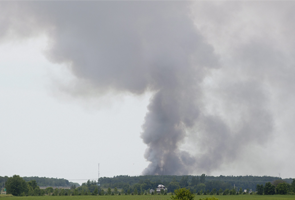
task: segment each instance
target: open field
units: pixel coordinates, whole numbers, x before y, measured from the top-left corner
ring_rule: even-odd
[[[161,196],[155,195],[156,196],[146,195],[138,195],[134,196],[130,195],[124,195],[122,196],[41,196],[19,197],[8,197],[0,196],[0,197],[11,200],[168,200],[170,199],[170,195]],[[214,196],[220,200],[294,200],[295,196],[293,195],[270,195],[266,196],[266,195],[261,196],[259,195],[228,195],[224,196],[220,195],[221,196]],[[199,195],[195,197],[195,199],[196,200],[202,199],[208,197],[212,197],[209,195]]]

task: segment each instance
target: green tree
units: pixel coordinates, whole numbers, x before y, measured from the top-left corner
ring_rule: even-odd
[[[278,186],[278,184],[282,183],[286,183],[284,180],[280,179],[273,181],[272,184],[273,185],[276,187]]]
[[[199,190],[205,191],[206,185],[202,183],[200,183],[198,184],[196,189],[198,190],[196,191],[201,191]]]
[[[108,188],[107,193],[109,195],[111,195],[111,190],[112,189]]]
[[[264,188],[262,184],[260,185],[261,184],[257,184],[256,189],[258,195],[263,195]]]
[[[230,195],[236,195],[236,189],[234,187],[231,191],[230,189]]]
[[[173,200],[193,200],[194,198],[194,194],[192,194],[190,190],[185,188],[182,188],[178,189],[174,191],[175,195],[176,196],[172,195],[171,198]]]
[[[134,189],[134,194],[137,195],[138,193],[137,188]]]
[[[8,178],[5,184],[7,191],[8,194],[11,194],[15,196],[19,196],[23,193],[26,193],[28,189],[27,184],[24,179],[17,175],[13,175],[15,176]]]
[[[114,189],[114,194],[118,194],[118,191],[116,187]]]
[[[56,187],[53,193],[55,195],[53,196],[58,196],[59,192],[59,191]]]
[[[295,193],[295,179],[293,179],[292,184],[291,182],[290,190]]]
[[[96,187],[92,193],[92,195],[97,195],[98,193],[98,188]]]
[[[87,187],[90,187],[91,185],[91,181],[89,179],[86,184],[87,184]]]
[[[47,192],[45,193],[49,195],[53,192],[53,188],[52,187],[48,187],[44,190]]]
[[[223,194],[223,190],[220,188],[218,193],[221,195]]]
[[[239,194],[242,194],[243,192],[242,188],[239,189]]]
[[[267,195],[274,195],[275,193],[275,186],[273,185],[269,182],[268,181],[265,185],[264,190],[264,194]]]
[[[168,186],[168,190],[171,192],[174,192],[175,190],[180,188],[180,186],[178,182],[170,182]]]
[[[228,195],[230,193],[229,189],[226,189],[223,193],[223,195]]]
[[[46,192],[44,189],[40,189],[39,187],[39,194],[40,196],[44,196]]]
[[[64,196],[65,195],[65,191],[66,190],[62,189],[60,191],[60,196]]]
[[[197,175],[197,177],[193,176],[191,182],[192,187],[193,186],[197,186],[199,183],[199,179]]]
[[[27,188],[28,188],[27,191],[27,195],[30,196],[34,196],[35,194],[34,195],[34,190],[28,183]]]
[[[276,188],[277,195],[278,194],[283,194],[281,195],[287,194],[289,186],[288,184],[284,182],[285,183],[279,183]]]
[[[140,186],[140,190],[139,194],[142,195],[143,193],[143,188],[141,184]]]
[[[41,191],[39,187],[36,187],[34,190],[34,196],[40,196],[41,195]]]
[[[202,174],[200,178],[200,183],[206,184],[205,183],[205,174]]]
[[[187,187],[188,185],[188,176],[183,176],[180,181],[180,183],[179,183],[181,187]]]
[[[32,180],[26,183],[31,187],[32,187],[33,190],[38,187],[37,182],[34,180]]]
[[[39,196],[41,195],[41,191],[35,180],[32,180],[27,182],[28,191],[28,195],[31,196]]]

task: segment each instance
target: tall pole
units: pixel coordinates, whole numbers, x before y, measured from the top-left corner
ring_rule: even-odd
[[[98,163],[98,185],[100,185],[99,181],[100,175],[100,163]]]
[[[162,175],[162,184],[164,184],[163,181],[164,172],[164,168],[163,166]]]

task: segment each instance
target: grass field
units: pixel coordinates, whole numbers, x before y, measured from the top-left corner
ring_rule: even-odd
[[[148,196],[142,195],[137,196],[139,195],[134,196],[130,195],[126,195],[121,196],[41,196],[19,197],[8,197],[0,196],[0,198],[12,200],[169,200],[170,196],[168,195],[162,196],[154,195],[156,196],[146,195]],[[295,200],[295,195],[268,195],[270,196],[262,195],[264,196],[256,195],[228,195],[224,196],[220,195],[221,196],[214,196],[220,200]],[[197,195],[194,200],[197,200],[202,199],[208,197],[212,197],[209,195]]]

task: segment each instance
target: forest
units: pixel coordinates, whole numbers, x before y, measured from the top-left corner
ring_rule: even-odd
[[[201,190],[203,191],[205,190],[222,189],[222,190],[236,188],[242,188],[243,190],[247,189],[255,191],[257,184],[264,184],[268,182],[273,182],[277,180],[282,180],[289,184],[292,182],[292,179],[283,179],[279,177],[263,176],[207,176],[204,174],[197,176],[187,175],[189,176],[160,175],[150,176],[152,175],[142,176],[115,176],[111,178],[109,177],[103,177],[99,179],[101,186],[107,188],[122,188],[126,190],[134,188],[140,189],[141,188],[145,190],[149,188],[156,188],[159,183],[164,184],[168,188],[168,192],[173,192],[177,188],[181,188],[185,187],[197,192]]]
[[[56,187],[70,187],[73,185],[77,186],[75,187],[81,186],[77,183],[69,182],[68,180],[61,178],[52,178],[40,177],[34,176],[36,177],[22,177],[26,182],[30,182],[28,181],[34,180],[36,181],[38,186],[41,187],[51,186]],[[5,183],[9,177],[7,176],[1,177],[0,175],[0,188],[5,186],[4,185]]]
[[[156,177],[151,175],[150,179],[144,179],[137,177],[120,176],[112,178],[100,178],[98,182],[89,180],[81,186],[72,185],[70,189],[48,187],[45,189],[41,189],[35,180],[26,181],[25,179],[17,175],[12,176],[7,179],[5,183],[5,188],[7,189],[7,193],[16,196],[42,196],[46,195],[55,196],[66,196],[89,195],[149,195],[158,194],[153,189],[157,188],[157,184],[162,183],[160,179],[152,179]],[[282,179],[277,179],[271,182],[267,182],[264,184],[257,184],[260,182],[270,180],[270,177],[257,177],[251,182],[253,182],[257,179],[263,179],[256,182],[256,186],[252,189],[251,188],[243,189],[236,186],[237,185],[231,186],[229,182],[218,180],[212,180],[206,181],[206,175],[202,174],[201,176],[181,176],[181,178],[172,175],[171,182],[165,185],[168,185],[168,190],[162,189],[159,194],[165,195],[173,193],[178,189],[183,188],[197,195],[243,195],[247,194],[266,195],[271,195],[278,194],[283,195],[290,194],[295,194],[295,179],[292,180],[291,185]],[[133,180],[132,185],[122,182],[127,181],[129,179]],[[168,180],[168,176],[164,177],[159,176],[156,178],[160,178]],[[135,177],[138,182],[134,182]],[[251,178],[249,177],[244,177],[244,179]],[[111,179],[116,179],[116,182]],[[108,182],[110,183],[103,183]]]

